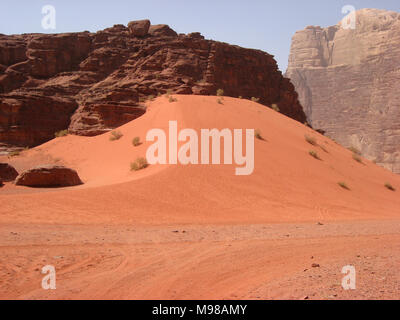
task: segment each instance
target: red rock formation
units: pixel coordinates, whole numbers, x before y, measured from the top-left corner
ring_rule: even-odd
[[[82,182],[79,177],[76,171],[62,166],[46,165],[48,166],[40,166],[26,171],[22,173],[16,178],[15,183],[17,185],[33,187],[63,187],[74,186],[82,184]]]
[[[296,33],[293,38],[288,70],[286,74],[294,84],[309,121],[313,127],[326,131],[326,135],[333,138],[346,147],[353,146],[360,150],[364,156],[395,172],[400,174],[400,29],[400,13],[365,8],[356,13],[356,26],[355,30],[342,28],[340,24],[329,28],[309,27]]]
[[[163,94],[170,90],[175,93],[212,95],[220,88],[224,89],[226,95],[245,98],[258,97],[263,105],[277,104],[283,113],[301,122],[305,122],[305,116],[291,82],[282,76],[273,57],[267,53],[204,39],[200,34],[178,35],[166,25],[151,26],[148,20],[129,23],[129,27],[118,25],[93,34],[88,32],[52,35],[32,34],[12,36],[0,35],[0,142],[9,145],[33,146],[53,138],[56,131],[68,128],[70,133],[80,135],[96,135],[110,130],[136,118],[145,112],[144,100],[151,95]]]

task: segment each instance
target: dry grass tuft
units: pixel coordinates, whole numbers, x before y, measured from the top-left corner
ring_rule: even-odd
[[[318,145],[317,144],[317,140],[315,138],[308,135],[305,135],[305,140],[310,144],[314,146]]]
[[[68,135],[68,130],[63,130],[56,132],[55,135],[56,138],[60,137],[64,137]]]
[[[389,190],[392,191],[396,191],[396,190],[391,184],[387,182],[387,184],[386,182],[384,186]]]
[[[110,134],[110,141],[115,141],[120,139],[123,135],[120,131],[112,131]]]
[[[310,155],[316,159],[318,160],[322,160],[321,159],[316,151],[311,151],[313,150],[309,151],[309,155]]]
[[[148,167],[148,163],[146,159],[142,157],[140,157],[136,159],[134,163],[133,161],[130,166],[131,167],[131,171],[136,171],[144,169]]]
[[[350,190],[350,189],[345,182],[338,182],[338,185],[344,189],[349,190]]]
[[[140,139],[140,137],[137,137],[133,138],[132,143],[134,147],[135,145],[135,147],[140,145],[141,144]]]

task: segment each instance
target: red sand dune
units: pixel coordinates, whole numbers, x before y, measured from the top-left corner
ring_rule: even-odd
[[[400,190],[400,177],[364,159],[362,163],[355,161],[351,152],[309,128],[268,108],[250,101],[225,97],[222,104],[217,104],[217,97],[176,95],[177,102],[171,103],[163,96],[151,102],[145,115],[117,129],[124,135],[119,141],[109,141],[110,134],[93,137],[70,136],[59,138],[27,151],[12,159],[0,158],[2,162],[9,162],[19,170],[46,163],[60,163],[77,170],[85,185],[54,190],[19,187],[8,184],[0,190],[0,243],[2,249],[0,264],[4,284],[0,298],[234,298],[299,298],[309,286],[297,275],[312,252],[333,263],[345,263],[347,254],[354,255],[356,251],[376,252],[382,247],[391,255],[399,239],[398,222],[400,218],[400,196],[384,187],[387,181]],[[145,156],[149,142],[133,148],[132,139],[138,135],[144,142],[147,131],[154,128],[168,129],[168,120],[177,120],[179,128],[259,129],[264,140],[255,139],[255,170],[251,176],[235,176],[235,165],[152,165],[139,172],[130,171],[130,163],[140,156]],[[51,292],[40,289],[40,265],[49,260],[61,269],[58,289]],[[292,229],[294,239],[279,239],[287,229],[303,223],[310,231],[299,240]],[[275,237],[267,238],[253,235],[255,225],[268,227],[276,223]],[[340,226],[324,235],[314,233],[316,222]],[[183,228],[192,232],[174,240],[164,235]],[[72,260],[64,265],[52,258],[56,253]],[[370,288],[368,298],[387,297]],[[313,146],[305,140],[305,134],[314,137],[319,145]],[[106,250],[119,252],[117,260],[110,259]],[[400,297],[398,286],[388,298]],[[23,268],[28,268],[20,280],[14,280]],[[308,154],[313,149],[322,160],[315,159]],[[345,190],[337,184],[344,181],[351,190]],[[270,249],[271,256],[260,251],[263,246]],[[8,232],[18,233],[21,237],[14,239]],[[207,288],[200,284],[206,279],[210,279]],[[367,228],[358,227],[361,222],[369,223]],[[220,267],[227,268],[227,274],[221,274]],[[191,235],[196,232],[204,235],[197,238]],[[68,230],[57,235],[60,227]],[[111,234],[118,234],[117,238],[106,238]],[[318,292],[314,297],[327,298]],[[130,227],[141,232],[128,232]],[[251,295],[262,287],[266,290]],[[349,294],[344,298],[361,297]],[[352,231],[344,234],[346,227]],[[222,235],[215,240],[215,233]],[[392,259],[400,257],[397,252]]]

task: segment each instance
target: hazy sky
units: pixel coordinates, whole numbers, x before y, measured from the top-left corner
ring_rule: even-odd
[[[396,11],[400,11],[400,0],[305,0],[301,1],[289,0],[212,0],[107,0],[0,0],[0,33],[7,34],[42,32],[50,32],[42,29],[41,23],[43,16],[41,11],[44,5],[53,5],[56,10],[56,32],[82,31],[87,30],[93,32],[117,24],[126,24],[130,21],[147,18],[151,20],[152,24],[168,24],[179,33],[186,33],[200,31],[206,38],[263,50],[275,55],[281,70],[286,71],[291,39],[293,34],[309,25],[329,26],[335,24],[343,18],[342,7],[346,5],[353,5],[356,9],[367,8],[378,8]]]

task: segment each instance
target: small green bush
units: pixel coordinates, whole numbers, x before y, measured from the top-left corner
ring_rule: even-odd
[[[310,144],[314,146],[318,145],[317,144],[317,142],[315,138],[308,135],[305,135],[305,140]]]
[[[119,131],[112,131],[110,135],[110,141],[113,141],[118,140],[124,135]]]
[[[345,182],[338,182],[338,185],[344,189],[349,190],[350,190],[350,189]]]
[[[64,137],[68,135],[68,130],[63,130],[56,132],[55,135],[56,139],[58,137]]]
[[[322,159],[318,156],[317,152],[313,151],[309,151],[309,154],[313,157],[318,160],[320,160]]]
[[[218,94],[216,95],[220,97],[224,96],[224,90],[222,89],[218,89],[216,94]]]
[[[135,145],[135,147],[140,145],[141,144],[140,139],[140,137],[137,137],[133,138],[132,143],[134,147]]]
[[[258,98],[252,97],[251,100],[252,101],[257,103],[258,101],[259,103],[260,98]]]
[[[396,191],[396,189],[389,183],[385,183],[385,186],[388,190],[392,191]]]
[[[133,161],[131,164],[131,171],[137,171],[145,168],[148,167],[148,163],[146,159],[142,157],[140,157],[136,159],[134,163]]]

